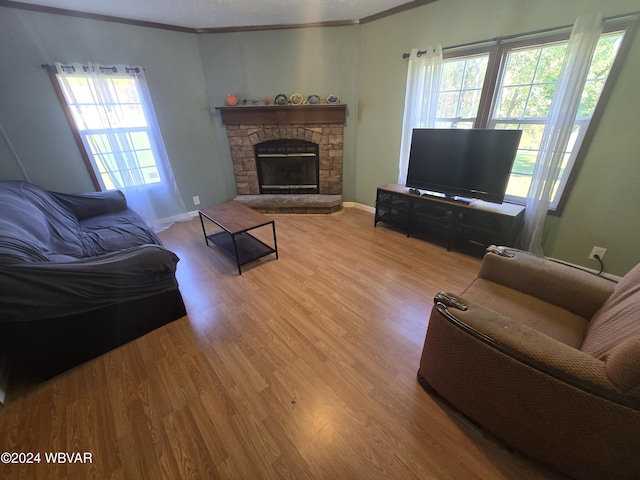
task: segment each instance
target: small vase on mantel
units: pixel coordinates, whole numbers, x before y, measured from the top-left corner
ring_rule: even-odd
[[[238,102],[237,96],[233,94],[228,94],[225,99],[225,103],[229,106],[236,106]]]

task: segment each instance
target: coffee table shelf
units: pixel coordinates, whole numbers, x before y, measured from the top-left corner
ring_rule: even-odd
[[[214,234],[207,235],[207,239],[232,259],[236,259],[235,249],[237,249],[237,258],[239,266],[244,265],[260,258],[276,252],[275,249],[246,232],[238,234],[234,237],[226,231],[222,231]]]
[[[278,253],[275,226],[275,222],[262,214],[240,203],[232,201],[198,210],[205,239],[207,246],[210,242],[226,255],[235,260],[237,264],[239,274],[242,274],[241,266],[271,254],[275,254],[278,260]],[[269,225],[272,227],[273,241],[273,247],[252,235],[248,231]],[[223,230],[211,234],[207,234],[204,217],[217,225]]]

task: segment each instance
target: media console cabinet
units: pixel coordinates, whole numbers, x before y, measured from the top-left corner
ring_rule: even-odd
[[[422,195],[410,192],[407,186],[396,184],[389,184],[377,188],[375,219],[374,226],[381,222],[397,227],[409,236],[418,236],[427,240],[446,245],[448,251],[453,248],[481,255],[486,247],[491,245],[519,247],[520,238],[524,222],[524,206],[506,203],[498,204],[477,200],[467,203],[430,195]]]

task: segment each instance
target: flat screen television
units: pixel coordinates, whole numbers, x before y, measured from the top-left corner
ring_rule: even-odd
[[[427,191],[445,197],[464,200],[469,199],[478,199],[502,204],[522,132],[521,130],[469,129],[413,129],[406,185],[409,187]]]

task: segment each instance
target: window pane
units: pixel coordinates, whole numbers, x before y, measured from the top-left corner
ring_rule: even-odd
[[[554,43],[549,45],[530,47],[523,49],[515,49],[507,53],[506,65],[499,94],[498,106],[494,118],[542,118],[548,115],[549,110],[566,50],[566,43]]]
[[[540,52],[539,64],[537,65],[534,83],[556,83],[558,79],[566,52],[567,44],[565,43],[547,46],[541,49]]]
[[[450,124],[462,121],[471,122],[476,118],[488,63],[488,54],[449,59],[444,61],[437,116],[440,123]]]
[[[462,92],[460,98],[460,102],[458,116],[465,118],[475,118],[479,107],[481,92],[480,90],[469,90],[471,91]]]
[[[578,116],[591,116],[600,97],[601,93],[618,51],[623,35],[619,33],[615,33],[607,35],[603,35],[599,41],[594,54],[594,59],[591,65],[578,113]]]
[[[160,182],[160,176],[159,176],[157,168],[153,167],[148,167],[150,168],[145,168],[141,169],[141,172],[143,176],[145,184],[146,183],[155,183]]]
[[[500,123],[494,127],[498,129],[519,129],[523,131],[521,139],[512,170],[512,174],[506,191],[507,195],[519,197],[525,197],[528,192],[536,161],[544,129],[544,124],[520,124]]]
[[[505,87],[500,91],[497,111],[494,118],[518,118],[523,116],[526,106],[528,97],[529,89],[528,87]]]
[[[455,118],[457,115],[457,108],[460,96],[460,93],[456,91],[457,92],[441,92],[439,99],[437,117],[440,118]]]
[[[137,153],[138,164],[142,167],[151,167],[151,166],[155,167],[155,161],[151,150],[146,150],[140,151],[140,149]]]
[[[547,117],[549,113],[555,88],[555,84],[543,84],[541,85],[533,85],[529,93],[529,97],[523,117],[528,118],[534,118]]]
[[[442,81],[441,91],[457,90],[462,83],[464,72],[465,64],[464,60],[453,60],[449,61],[444,61],[443,66]]]
[[[150,149],[151,148],[148,136],[146,132],[142,131],[140,132],[134,132],[130,133],[129,137],[131,142],[133,146],[136,150]]]
[[[503,83],[505,87],[516,85],[527,85],[532,83],[534,76],[538,58],[540,54],[540,49],[535,48],[523,51],[515,51],[507,56],[507,61]]]
[[[116,76],[112,77],[85,76],[71,75],[58,78],[80,134],[96,171],[106,189],[119,188],[126,186],[141,185],[161,182],[161,178],[150,139],[150,132],[136,82],[133,78]]]

